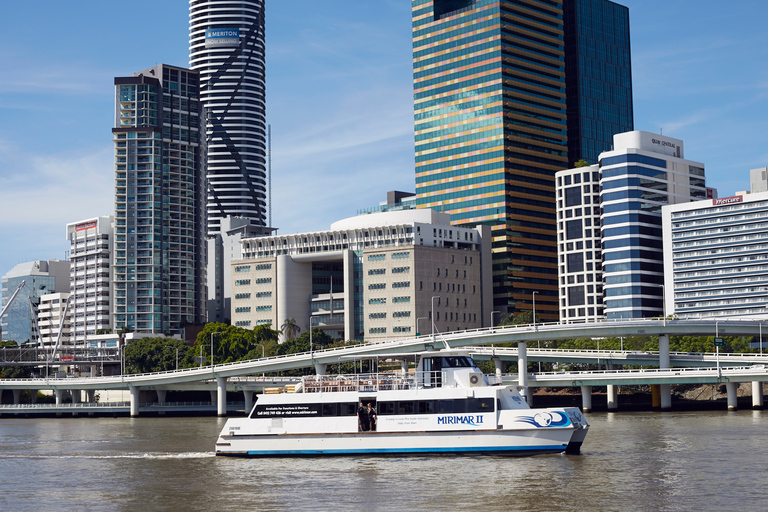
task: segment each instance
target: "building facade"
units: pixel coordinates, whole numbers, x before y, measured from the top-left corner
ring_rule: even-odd
[[[42,295],[54,293],[65,293],[69,291],[70,262],[54,260],[40,260],[18,264],[2,277],[2,299],[4,307],[23,280],[25,285],[18,294],[2,319],[2,339],[6,341],[15,341],[19,344],[29,342],[39,344],[39,331],[36,324]]]
[[[681,318],[722,317],[744,317],[764,320],[768,318],[768,191],[721,198],[715,198],[684,204],[665,206],[662,211],[665,256],[664,261],[665,293],[668,313]]]
[[[561,171],[557,176],[560,298],[561,302],[561,321],[580,322],[604,318],[637,318],[661,316],[663,312],[664,261],[662,239],[661,207],[670,204],[687,203],[701,199],[712,193],[705,185],[704,164],[685,159],[682,140],[640,131],[614,135],[614,150],[600,153],[598,165]]]
[[[628,8],[607,0],[565,0],[563,4],[564,20],[568,152],[569,167],[573,167],[577,161],[584,160],[590,164],[597,164],[599,153],[612,149],[612,139],[615,134],[634,131],[633,113],[629,13]]]
[[[265,50],[264,0],[191,0],[189,4],[190,14],[190,68],[198,72],[200,77],[200,96],[205,116],[205,138],[207,150],[206,172],[208,184],[207,199],[207,236],[215,236],[221,230],[221,221],[228,216],[251,219],[253,225],[266,226],[267,173],[266,168]]]
[[[538,0],[413,0],[413,31],[416,186],[419,206],[450,213],[452,225],[491,225],[493,236],[494,309],[514,313],[532,309],[535,291],[538,315],[546,320],[558,320],[559,305],[554,175],[569,165],[569,125],[573,125],[576,160],[587,155],[581,148],[599,148],[599,140],[614,126],[622,126],[633,114],[626,111],[626,98],[631,103],[631,83],[627,83],[629,42],[625,12],[610,2]],[[616,85],[607,96],[591,89],[594,83],[609,80]],[[569,50],[578,50],[586,43],[588,47],[567,60]],[[569,83],[567,64],[577,73]],[[621,25],[608,27],[604,18]],[[610,133],[602,150],[609,149]]]
[[[233,294],[232,307],[232,324],[248,328],[261,324],[269,324],[279,329],[287,319],[293,318],[302,329],[319,327],[335,337],[346,340],[377,340],[431,333],[432,310],[436,331],[441,332],[480,327],[489,323],[492,309],[491,288],[490,235],[488,227],[463,228],[450,225],[448,215],[425,209],[382,212],[362,215],[334,223],[328,231],[242,240],[243,259],[232,263]]]
[[[70,243],[70,287],[69,292],[72,296],[72,302],[70,306],[72,341],[76,344],[84,344],[88,337],[96,335],[99,331],[108,330],[112,327],[111,319],[113,303],[111,299],[112,264],[113,230],[114,216],[103,216],[83,220],[67,224],[66,229],[67,238]]]
[[[40,344],[45,347],[50,348],[54,347],[58,339],[60,346],[68,346],[73,344],[71,325],[72,318],[70,306],[66,307],[70,297],[70,293],[54,293],[40,296],[40,304],[38,310],[38,326],[40,334]]]
[[[124,328],[143,333],[171,333],[189,323],[201,323],[205,317],[205,281],[204,182],[202,150],[200,143],[200,110],[198,76],[196,72],[168,65],[159,65],[128,77],[115,78],[116,104],[114,137],[116,185],[113,297],[113,327],[117,330]]]

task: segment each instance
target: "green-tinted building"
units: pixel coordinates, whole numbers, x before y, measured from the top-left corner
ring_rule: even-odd
[[[532,309],[535,291],[536,313],[544,320],[558,320],[557,254],[554,173],[569,166],[569,129],[566,70],[566,24],[563,0],[413,0],[413,32],[416,188],[419,206],[450,213],[452,225],[491,225],[493,234],[494,309],[501,312],[519,312]],[[568,0],[578,4],[612,4],[604,0]],[[602,72],[614,65],[601,53],[595,57],[606,62]],[[589,110],[598,120],[604,116],[600,108]],[[597,26],[588,36],[607,32]],[[612,133],[607,137],[605,149],[610,149]]]

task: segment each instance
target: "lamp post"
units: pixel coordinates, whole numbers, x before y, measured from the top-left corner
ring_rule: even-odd
[[[211,335],[211,370],[212,372],[214,367],[213,360],[213,335],[216,334],[221,334],[220,330],[217,332],[212,332]],[[202,346],[200,349],[200,353],[202,356]]]
[[[434,303],[434,299],[436,298],[440,299],[440,296],[432,296],[431,301],[431,309],[432,317],[431,321],[432,327],[432,338],[433,346],[434,348],[435,338],[435,320]]]
[[[663,325],[666,326],[666,305],[665,288],[664,284],[659,284],[659,285],[662,289],[662,309],[663,321]]]
[[[312,322],[313,316],[309,316],[309,322],[310,342],[310,353],[312,359],[313,357],[313,341],[312,326]]]
[[[533,322],[534,330],[536,330],[536,308],[535,295],[539,292],[537,291],[533,291],[532,293],[533,307]]]
[[[175,348],[176,352],[176,370],[178,370],[178,360],[179,348],[174,346],[166,345],[165,348]]]
[[[719,360],[719,346],[716,341],[715,347],[716,349],[716,358],[717,370],[718,378],[722,377],[721,376],[721,372]],[[716,334],[715,338],[717,339],[719,337],[718,334],[719,333],[718,329],[718,325],[719,321],[716,321]]]
[[[416,323],[417,331],[416,335],[419,336],[421,335],[421,331],[419,329],[419,321],[422,320],[427,320],[430,318],[428,317],[420,317],[416,319]]]
[[[500,315],[500,311],[491,311],[490,316],[490,328],[492,332],[492,330],[494,326],[493,320],[494,314],[499,313]]]

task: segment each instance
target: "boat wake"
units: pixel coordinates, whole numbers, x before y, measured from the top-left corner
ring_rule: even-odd
[[[30,454],[26,453],[8,454],[1,454],[0,458],[11,459],[98,459],[102,460],[119,459],[148,459],[163,460],[186,459],[197,459],[212,458],[216,455],[212,452],[194,452],[174,453],[152,452],[138,452],[136,453],[96,454]]]

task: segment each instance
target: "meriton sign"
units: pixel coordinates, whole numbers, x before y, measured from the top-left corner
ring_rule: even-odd
[[[239,46],[240,40],[239,28],[216,28],[214,29],[207,29],[205,33],[205,47],[226,47]]]

